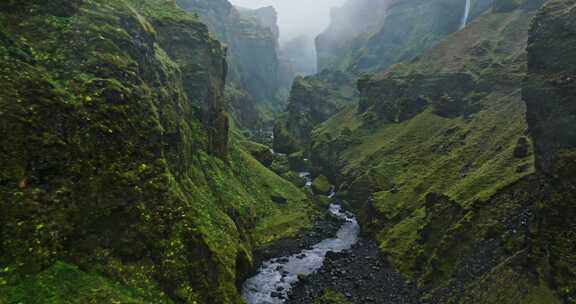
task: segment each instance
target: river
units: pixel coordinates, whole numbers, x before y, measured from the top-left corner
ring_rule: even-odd
[[[349,249],[357,242],[359,237],[360,227],[354,215],[343,210],[340,204],[337,201],[329,206],[328,213],[344,221],[342,225],[334,237],[325,239],[314,245],[310,249],[306,249],[294,255],[274,258],[264,262],[258,270],[256,275],[250,278],[244,283],[242,293],[244,298],[248,304],[279,304],[284,302],[293,286],[301,277],[309,275],[320,269],[323,265],[327,252],[340,252]],[[310,185],[308,172],[300,174],[307,179],[307,185]],[[330,197],[334,197],[335,192],[333,190]]]

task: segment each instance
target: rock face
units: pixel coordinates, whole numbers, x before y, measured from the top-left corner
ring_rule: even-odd
[[[571,115],[574,111],[574,92],[576,84],[576,65],[572,51],[575,42],[572,38],[576,32],[571,26],[576,22],[570,18],[570,9],[564,7],[568,1],[553,1],[543,11],[535,21],[530,37],[528,49],[529,78],[527,79],[524,91],[524,98],[528,106],[528,121],[530,125],[530,130],[536,142],[537,164],[541,171],[552,174],[557,173],[563,154],[569,154],[576,145],[576,136],[573,131],[574,121]],[[566,39],[559,38],[557,32],[562,32]],[[561,16],[554,16],[555,12]]]
[[[223,97],[227,71],[224,49],[195,16],[182,10],[171,0],[123,0],[105,1],[86,0],[82,1],[3,1],[0,8],[0,209],[0,303],[43,303],[48,299],[63,303],[242,303],[235,284],[251,264],[251,249],[292,232],[307,224],[310,203],[304,193],[262,166],[245,151],[231,135]],[[274,217],[283,215],[296,219],[290,225],[275,226]],[[282,204],[275,203],[282,196]]]
[[[379,122],[402,122],[411,118],[418,114],[431,105],[434,112],[442,116],[459,116],[468,106],[465,97],[475,89],[475,82],[471,74],[463,73],[440,73],[435,75],[412,74],[398,77],[393,76],[373,79],[363,79],[359,81],[359,88],[362,94],[358,108],[359,114],[365,114],[369,112],[375,113]]]
[[[296,78],[293,83],[287,110],[284,117],[277,120],[274,130],[274,149],[279,152],[284,153],[292,153],[307,147],[309,145],[313,128],[325,121],[344,107],[354,102],[357,94],[356,88],[352,86],[355,78],[344,72],[326,70],[316,75],[312,76]]]
[[[236,95],[229,96],[230,108],[238,114],[234,117],[241,126],[251,129],[258,129],[262,123],[271,119],[271,113],[280,111],[284,106],[278,96],[283,84],[281,76],[282,74],[278,48],[279,31],[277,25],[277,15],[272,6],[256,10],[252,10],[234,7],[226,0],[177,0],[178,4],[184,9],[198,13],[203,21],[207,23],[210,29],[218,39],[227,45],[230,74],[228,84],[235,91],[244,91],[245,98],[238,99]]]
[[[536,165],[547,185],[539,212],[538,241],[534,254],[542,263],[541,274],[549,278],[558,289],[566,302],[570,303],[576,300],[575,260],[574,251],[576,244],[576,227],[573,220],[576,215],[576,209],[574,193],[576,165],[575,107],[576,97],[576,61],[575,57],[576,37],[576,0],[556,0],[548,2],[534,21],[530,33],[528,49],[528,76],[524,84],[523,97],[527,104],[527,114],[530,130],[535,142]]]
[[[237,8],[241,15],[246,18],[254,18],[259,21],[260,24],[267,28],[271,30],[274,36],[278,39],[280,32],[278,25],[278,14],[273,6],[269,6],[256,9],[251,9]]]

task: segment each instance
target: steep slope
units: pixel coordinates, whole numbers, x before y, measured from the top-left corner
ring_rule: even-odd
[[[448,35],[460,29],[462,24],[462,18],[465,13],[466,1],[456,0],[380,0],[376,1],[358,0],[349,0],[342,8],[333,10],[331,26],[316,39],[318,54],[319,70],[326,69],[334,69],[347,70],[355,73],[366,72],[372,72],[384,69],[398,62],[412,59],[439,42]],[[470,21],[487,10],[491,6],[492,0],[477,0],[472,2],[470,9]]]
[[[225,51],[196,17],[179,9],[173,0],[77,0],[73,1],[2,1],[0,7],[0,195],[0,303],[242,303],[235,285],[250,265],[253,248],[290,234],[309,224],[312,211],[306,194],[262,166],[241,148],[240,136],[230,133],[223,97],[226,72]],[[286,204],[279,205],[272,200],[273,196],[286,198]]]
[[[278,51],[278,37],[277,16],[275,10],[271,7],[255,10],[235,8],[228,0],[177,0],[178,4],[184,9],[198,13],[203,21],[207,23],[212,33],[228,47],[230,76],[227,84],[232,88],[231,93],[235,91],[244,91],[244,97],[239,99],[237,94],[228,95],[229,107],[240,114],[233,116],[241,126],[251,129],[258,129],[262,123],[270,121],[274,117],[274,113],[278,112],[284,107],[278,95],[282,87],[281,68]]]
[[[534,158],[530,140],[527,136],[526,109],[521,97],[522,81],[526,74],[526,43],[531,20],[542,1],[527,0],[504,8],[503,1],[496,1],[491,12],[478,17],[463,30],[452,35],[418,58],[359,81],[360,101],[357,106],[350,106],[319,126],[314,132],[311,155],[314,163],[341,185],[340,193],[360,211],[364,228],[378,240],[382,252],[393,267],[416,280],[429,301],[440,303],[561,303],[553,290],[554,285],[548,278],[537,274],[540,264],[535,262],[532,252],[538,220],[538,202],[546,191],[534,168]]]
[[[331,12],[331,22],[328,28],[315,39],[316,45],[318,61],[318,70],[329,69],[347,70],[349,62],[345,59],[353,47],[358,47],[362,35],[375,32],[382,24],[389,6],[394,1],[386,0],[371,1],[357,0],[349,0],[341,7],[333,8]]]

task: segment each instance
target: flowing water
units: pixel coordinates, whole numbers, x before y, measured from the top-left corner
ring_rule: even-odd
[[[464,13],[462,20],[460,29],[461,29],[465,28],[468,23],[471,6],[471,0],[466,0],[465,12]]]
[[[312,186],[312,182],[311,175],[309,172],[303,172],[299,173],[299,175],[301,178],[305,179],[306,183],[306,187],[308,188]]]
[[[339,204],[330,204],[329,211],[332,215],[345,221],[334,238],[328,238],[315,245],[310,249],[306,249],[297,254],[290,256],[275,258],[264,262],[258,270],[257,274],[245,282],[243,286],[243,296],[248,304],[279,304],[284,302],[294,283],[298,281],[300,277],[310,275],[322,267],[325,257],[328,252],[339,252],[349,249],[357,242],[360,229],[359,225],[355,217],[350,212],[345,212]],[[307,185],[310,180],[310,176],[307,172],[300,175],[307,180]],[[330,195],[334,197],[334,191]]]

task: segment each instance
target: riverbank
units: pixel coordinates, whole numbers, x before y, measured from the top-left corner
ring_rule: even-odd
[[[310,249],[316,244],[327,238],[334,237],[344,221],[327,213],[321,215],[314,221],[314,225],[310,228],[304,230],[293,236],[276,241],[268,246],[258,249],[254,253],[254,267],[245,278],[251,277],[256,274],[259,269],[265,261],[278,257],[294,255],[304,250]]]

